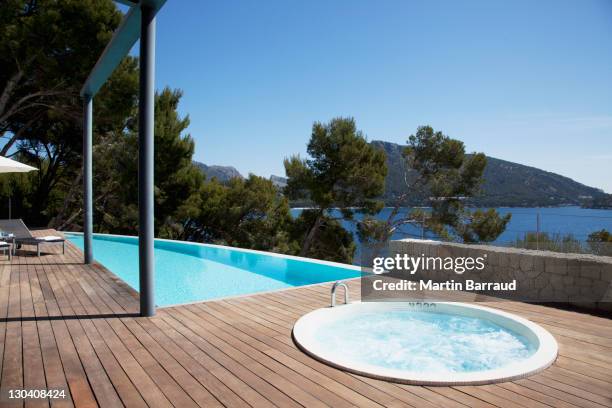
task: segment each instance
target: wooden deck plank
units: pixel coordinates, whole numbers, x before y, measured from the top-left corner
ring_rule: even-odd
[[[24,388],[38,390],[46,389],[46,382],[44,374],[44,368],[37,327],[35,320],[27,320],[22,322],[22,341]],[[35,270],[34,266],[28,266],[20,269],[22,316],[32,318],[35,316],[34,299],[39,296],[36,288],[32,289],[36,284],[30,273]],[[26,408],[33,407],[49,407],[48,399],[42,398],[40,399],[33,399],[25,401]]]
[[[575,405],[560,399],[538,392],[526,387],[516,383],[512,382],[507,382],[499,384],[500,387],[513,391],[516,394],[524,396],[530,398],[531,400],[540,402],[552,407],[565,408],[573,408],[577,406]]]
[[[249,336],[258,341],[265,343],[267,338],[271,338],[274,333],[266,333],[266,329],[260,328],[258,329],[264,331],[263,335],[252,329],[250,320],[246,320],[249,324],[240,323],[233,325],[248,337]],[[296,371],[303,372],[307,366],[304,362],[301,357],[309,358],[295,348],[294,343],[288,343],[294,349],[289,352],[286,348],[282,354],[295,360],[293,364],[296,368]],[[376,385],[379,386],[383,385],[386,389],[385,390],[388,395],[384,397],[384,392],[382,397],[375,398],[371,398],[369,402],[363,404],[363,400],[361,401],[364,406],[372,406],[375,402],[386,403],[390,396],[395,395],[391,392],[389,392],[389,388],[393,388],[397,386],[378,381],[375,381]],[[225,315],[228,311],[226,307],[216,302],[209,302],[205,306],[216,309],[216,316],[221,323],[224,319]],[[404,397],[403,401],[418,406],[423,406],[426,404],[427,400],[414,395],[410,395],[404,392],[400,394]],[[266,353],[274,355],[278,358],[281,354],[277,353],[274,353],[274,349],[279,345],[275,345],[270,348],[261,348]],[[228,320],[234,320],[238,318],[235,316],[228,316]],[[284,358],[283,363],[288,365],[290,360]],[[453,405],[455,401],[446,401],[449,406]],[[336,386],[339,384],[329,383],[329,380],[322,382]],[[235,335],[239,335],[244,338],[242,334],[232,331]],[[356,383],[352,384],[353,389],[358,388]],[[319,363],[317,368],[326,367]],[[291,336],[288,335],[284,337],[289,340]],[[316,370],[310,372],[316,372]]]
[[[45,301],[34,310],[40,318],[37,322],[41,352],[43,360],[45,377],[48,388],[54,390],[63,390],[66,396],[62,399],[56,399],[50,401],[52,407],[62,408],[74,406],[70,393],[63,366],[50,322],[47,318],[50,316],[60,316],[60,311],[46,274],[42,266],[35,266],[37,281],[41,288]]]
[[[193,361],[187,360],[186,364],[195,377],[207,383],[212,382],[212,386],[209,388],[214,394],[221,383],[243,400],[239,402],[243,406],[243,401],[247,401],[251,406],[258,407],[269,407],[273,406],[270,402],[247,384],[233,375],[221,365],[217,363],[169,325],[161,317],[156,319],[139,319],[138,323],[142,326],[144,330],[157,336],[167,336],[169,342],[172,342],[171,348],[167,349],[170,352],[175,351],[177,347],[181,347],[182,350],[180,354],[188,355]],[[197,363],[200,367],[195,367],[193,363]],[[221,403],[226,403],[222,399]]]
[[[218,348],[222,349],[227,354],[231,354],[239,358],[240,363],[263,378],[288,394],[299,403],[306,406],[318,407],[329,406],[318,398],[330,395],[306,378],[302,385],[300,375],[285,367],[273,364],[271,360],[247,344],[236,341],[210,323],[198,309],[192,309],[193,305],[180,309],[180,313],[190,319],[194,320],[208,332],[206,339]],[[336,402],[341,401],[338,397]]]
[[[242,331],[255,337],[269,346],[267,353],[271,353],[277,356],[285,355],[296,359],[307,365],[311,365],[314,369],[322,372],[330,378],[337,378],[336,375],[341,372],[323,364],[317,362],[304,354],[296,348],[290,337],[290,328],[299,315],[296,315],[283,323],[287,328],[286,333],[280,337],[285,341],[279,340],[278,336],[272,336],[272,333],[257,333],[257,327],[249,327],[239,326]],[[367,395],[374,401],[386,401],[389,397],[380,397],[380,394],[372,396],[371,389],[364,389],[364,385],[371,388],[378,388],[377,392],[395,397],[414,406],[429,406],[428,400],[438,398],[426,390],[420,393],[410,392],[403,390],[396,385],[380,381],[367,379],[363,377],[345,375],[353,380],[346,385],[351,388],[362,392]],[[456,406],[458,401],[444,397],[443,399],[447,406]],[[250,298],[248,302],[251,310],[259,310],[253,303]],[[338,382],[345,383],[345,378],[338,378]],[[360,378],[365,384],[355,381],[356,378]],[[265,302],[259,305],[265,308]],[[426,393],[429,398],[423,398]],[[213,302],[207,305],[214,306]],[[281,310],[275,306],[274,309]],[[258,331],[263,331],[260,327]]]
[[[9,390],[18,389],[23,389],[23,364],[22,343],[21,322],[9,320],[6,323],[6,332],[4,344],[4,352],[2,368],[2,372],[0,378],[0,395],[2,399],[2,403],[9,407],[22,407],[24,401],[8,400],[8,394]],[[7,319],[13,319],[20,316],[21,312],[20,301],[20,276],[18,267],[11,274],[9,283]]]
[[[251,345],[270,357],[278,363],[289,368],[298,373],[305,375],[315,383],[342,397],[352,404],[359,405],[377,406],[378,401],[371,399],[367,399],[357,393],[352,392],[350,388],[328,377],[320,375],[320,373],[292,356],[282,353],[275,353],[274,350],[267,347],[258,333],[254,331],[250,331],[250,323],[237,323],[235,328],[239,328],[240,332],[232,331],[233,336],[239,339],[246,344]],[[207,311],[211,324],[217,324],[222,325],[224,321],[236,319],[236,315],[232,313],[223,305],[215,303],[209,303],[205,305],[209,308]],[[259,328],[265,332],[267,328]],[[383,401],[390,398],[384,398]]]
[[[7,325],[6,318],[8,314],[9,293],[10,287],[11,267],[3,263],[0,267],[0,379],[1,379],[4,355]]]
[[[601,317],[536,305],[488,299],[483,304],[525,317],[543,326],[555,336],[560,346],[560,357],[551,368],[526,379],[485,386],[425,387],[396,384],[350,374],[323,364],[302,353],[291,340],[291,330],[296,320],[305,313],[328,305],[330,284],[324,284],[160,309],[156,318],[137,318],[138,295],[130,286],[99,264],[82,265],[82,253],[69,242],[64,255],[51,246],[41,258],[24,249],[11,262],[0,259],[0,393],[15,388],[55,388],[68,390],[69,395],[63,400],[0,401],[0,406],[53,407],[126,406],[130,407],[249,406],[257,408],[286,407],[466,407],[612,407],[612,321]],[[359,283],[358,279],[350,283],[351,300],[360,299]],[[58,233],[54,231],[40,231],[45,235]]]
[[[316,376],[322,375],[325,378],[336,381],[339,386],[343,386],[360,394],[366,400],[360,399],[360,401],[366,405],[372,403],[369,401],[376,401],[384,404],[394,396],[393,393],[386,393],[378,390],[366,380],[361,377],[353,376],[325,365],[307,356],[296,348],[290,337],[286,335],[282,337],[288,341],[284,342],[278,340],[277,336],[280,331],[270,332],[266,331],[267,325],[260,325],[255,320],[251,320],[251,324],[247,326],[240,326],[240,330],[246,334],[266,344],[267,348],[262,348],[263,351],[284,364],[289,364],[295,366],[297,370],[306,371],[312,373]],[[405,393],[401,393],[404,398],[404,402],[408,402],[419,405],[426,401],[410,398]],[[255,311],[259,310],[249,303],[252,307],[248,310]],[[225,301],[222,306],[227,312],[230,308],[225,306]],[[214,304],[210,303],[208,305],[212,306]],[[239,309],[241,313],[244,309]]]
[[[91,388],[99,404],[105,406],[118,406],[122,405],[121,400],[114,387],[110,381],[102,364],[83,328],[78,320],[66,320],[66,327],[71,336],[73,342],[87,376]]]
[[[99,289],[95,287],[95,283],[90,284],[85,276],[81,276],[79,280],[72,284],[73,295],[82,300],[86,307],[86,312],[100,314],[107,314],[118,313],[118,319],[109,319],[108,323],[127,346],[128,349],[138,348],[138,352],[134,355],[141,365],[154,366],[152,370],[156,373],[157,383],[165,392],[168,397],[180,405],[185,407],[198,405],[211,406],[219,405],[216,398],[205,390],[198,389],[194,379],[169,355],[160,353],[161,349],[155,343],[147,342],[137,338],[134,333],[130,333],[128,327],[130,320],[125,323],[119,320],[125,312],[124,308],[112,309],[98,294],[104,293]],[[143,342],[146,350],[140,348],[139,341]]]
[[[68,324],[69,320],[54,320],[51,320],[51,326],[57,346],[70,392],[75,405],[91,407],[97,406],[96,400],[88,378],[72,338],[68,329]],[[74,315],[70,302],[65,296],[60,296],[63,287],[67,285],[52,268],[49,268],[51,273],[47,274],[52,289],[53,289],[60,311],[63,316],[69,316]]]
[[[20,407],[24,405],[21,401],[13,400],[7,400],[9,390],[17,390],[23,388],[23,368],[22,341],[21,324],[18,322],[7,322],[4,359],[2,375],[0,382],[0,394],[3,398],[2,403],[9,407]]]
[[[549,386],[533,380],[533,377],[515,381],[516,384],[522,385],[544,395],[551,396],[558,399],[581,407],[590,408],[601,408],[605,406],[577,396],[562,389]]]
[[[280,390],[252,371],[241,364],[236,360],[234,355],[225,353],[207,341],[202,333],[203,329],[194,323],[188,320],[182,320],[182,316],[174,313],[164,312],[163,321],[176,330],[192,343],[203,353],[212,359],[218,364],[226,369],[242,381],[249,385],[260,394],[277,406],[299,407],[300,405]]]
[[[159,343],[154,330],[145,330],[135,320],[124,322],[131,332],[155,357],[166,369],[181,386],[199,405],[212,406],[219,406],[223,404],[231,406],[243,407],[247,404],[213,376],[208,376],[204,370],[198,370],[198,367],[190,357],[180,349],[163,340]]]

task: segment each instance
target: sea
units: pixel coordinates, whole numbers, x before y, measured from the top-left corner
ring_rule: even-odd
[[[513,214],[505,230],[494,243],[503,245],[507,245],[525,236],[526,233],[538,231],[538,221],[539,223],[539,231],[547,233],[551,236],[558,235],[564,236],[570,233],[575,239],[585,242],[591,233],[604,229],[612,232],[612,209],[591,209],[574,206],[565,206],[561,207],[500,207],[496,208],[501,215]],[[434,235],[427,231],[422,231],[421,226],[408,224],[394,235],[394,239],[411,238],[418,238],[422,237],[436,239]],[[356,226],[354,222],[343,221],[343,226],[354,234],[356,230]],[[392,209],[384,208],[376,217],[380,219],[387,219]],[[304,208],[293,208],[291,212],[293,216],[298,216]],[[402,208],[401,212],[404,216],[410,212],[411,208]],[[340,217],[339,211],[333,210],[332,215]],[[356,219],[361,219],[361,215],[356,214]],[[359,245],[356,236],[355,241]]]

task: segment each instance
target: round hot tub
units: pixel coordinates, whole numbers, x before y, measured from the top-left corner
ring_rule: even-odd
[[[553,336],[543,328],[523,318],[497,310],[473,304],[439,302],[431,303],[383,302],[379,303],[357,303],[315,310],[301,317],[293,327],[293,336],[296,344],[305,352],[315,358],[335,367],[358,374],[380,379],[410,384],[431,385],[449,385],[486,384],[522,378],[543,370],[553,363],[557,356],[558,346]]]

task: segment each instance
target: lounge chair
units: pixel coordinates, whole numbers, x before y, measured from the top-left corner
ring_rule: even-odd
[[[12,247],[10,243],[9,242],[1,241],[0,242],[0,250],[4,251],[2,252],[8,255],[8,260],[11,260]]]
[[[37,250],[37,255],[40,256],[40,245],[62,243],[62,253],[65,253],[65,239],[59,236],[52,236],[34,237],[21,219],[12,219],[10,220],[0,220],[0,231],[13,235],[13,239],[14,243],[13,248],[13,253],[15,253],[17,245],[25,245],[36,246]]]

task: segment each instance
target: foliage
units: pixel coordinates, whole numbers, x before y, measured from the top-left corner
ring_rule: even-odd
[[[81,169],[82,131],[82,104],[79,92],[84,81],[121,19],[121,15],[111,0],[68,0],[59,2],[48,0],[11,0],[3,2],[0,14],[0,126],[0,135],[5,137],[0,155],[13,156],[40,169],[25,176],[3,175],[0,182],[11,187],[2,189],[2,203],[11,192],[19,205],[13,207],[13,215],[24,218],[30,225],[64,227],[78,217],[78,212],[72,212],[71,203],[78,199],[82,177]],[[96,117],[94,133],[96,138],[112,129],[122,129],[133,108],[137,87],[137,74],[134,58],[127,58],[116,71],[97,97],[95,104]]]
[[[17,158],[40,168],[38,172],[0,177],[0,198],[3,203],[10,193],[15,203],[13,214],[36,226],[48,225],[56,228],[78,230],[82,219],[82,103],[79,93],[81,86],[120,21],[121,15],[111,0],[92,0],[38,1],[10,0],[0,8],[0,132],[9,136],[2,149],[2,154],[15,153]],[[189,125],[189,117],[179,117],[178,106],[182,93],[176,90],[165,89],[155,96],[155,234],[160,237],[203,240],[253,248],[295,253],[298,247],[289,241],[291,221],[287,202],[267,180],[254,176],[222,185],[214,181],[205,182],[202,173],[192,162],[194,141],[185,131]],[[94,230],[100,232],[136,234],[138,225],[138,186],[137,175],[138,141],[137,124],[138,59],[127,56],[94,98]]]
[[[201,173],[192,162],[194,143],[190,135],[182,135],[189,124],[189,117],[180,118],[177,111],[182,92],[167,88],[155,95],[155,171],[154,175],[155,189],[155,233],[162,238],[176,235],[178,215],[187,211],[182,207],[193,194],[199,191],[204,179]],[[107,135],[104,142],[97,146],[95,157],[96,164],[96,196],[109,198],[98,202],[95,213],[96,229],[100,231],[133,234],[137,233],[138,219],[138,191],[137,168],[138,147],[137,122],[133,121],[126,134],[120,133]]]
[[[319,220],[319,229],[316,236],[308,250],[307,256],[313,258],[345,263],[352,264],[356,246],[351,233],[342,226],[340,220],[333,218],[325,213]],[[290,230],[290,237],[294,243],[293,247],[299,247],[312,226],[316,223],[315,217],[318,217],[317,212],[313,211],[304,210],[295,220]]]
[[[320,242],[330,234],[325,229],[338,230],[342,228],[330,218],[329,211],[332,207],[341,210],[343,220],[352,220],[354,213],[374,214],[382,208],[382,202],[378,200],[384,189],[384,179],[387,172],[384,154],[370,145],[361,132],[357,130],[354,118],[336,118],[327,123],[315,122],[307,149],[309,159],[303,159],[298,156],[293,156],[284,162],[286,173],[288,178],[285,192],[290,199],[309,199],[313,208],[304,211],[298,222],[302,224],[299,230],[302,234],[300,255],[309,256],[320,255],[314,247],[321,248]],[[340,245],[325,250],[332,253],[340,251],[344,259],[349,260],[352,256],[341,236]]]
[[[605,229],[601,229],[603,230],[596,231],[592,233],[588,236],[587,243],[592,253],[597,255],[608,256],[612,256],[612,234]]]
[[[315,257],[350,263],[356,250],[352,235],[342,227],[342,221],[354,221],[355,213],[364,214],[365,221],[357,225],[360,239],[383,240],[397,226],[409,219],[394,219],[388,224],[377,224],[372,217],[380,211],[387,169],[385,154],[367,141],[352,118],[336,118],[327,123],[314,122],[307,150],[308,158],[290,157],[284,163],[288,179],[284,197],[271,181],[252,175],[247,178],[229,178],[225,183],[206,179],[193,163],[194,141],[186,132],[190,119],[177,114],[182,92],[166,88],[155,95],[155,235],[162,237],[194,240]],[[38,172],[0,177],[0,203],[12,194],[15,203],[13,215],[35,226],[46,225],[60,229],[80,229],[82,214],[82,103],[79,90],[120,21],[122,15],[111,0],[5,0],[0,10],[0,136],[5,138],[0,154],[11,155],[38,168]],[[94,230],[101,232],[136,234],[138,225],[137,195],[138,119],[137,115],[138,59],[127,56],[94,99]],[[423,126],[410,139],[410,145],[403,157],[405,166],[419,176],[421,184],[410,192],[433,197],[432,212],[414,212],[410,217],[420,217],[431,231],[471,241],[494,239],[508,221],[492,210],[470,212],[464,209],[460,196],[473,196],[478,189],[486,161],[483,154],[465,155],[463,143]],[[289,213],[288,199],[307,201],[313,205],[294,220]],[[338,208],[342,216],[333,218],[331,209]]]
[[[503,232],[511,216],[501,217],[494,209],[470,211],[464,206],[464,200],[477,194],[482,182],[482,176],[487,162],[484,154],[478,153],[467,155],[463,142],[449,137],[429,126],[418,127],[416,134],[409,136],[408,145],[403,152],[405,168],[413,173],[412,182],[404,193],[395,198],[393,209],[387,219],[382,222],[368,217],[358,227],[358,234],[364,242],[389,240],[401,226],[409,223],[422,225],[443,239],[459,239],[466,242],[493,241]],[[400,209],[404,206],[409,206],[411,198],[415,195],[429,197],[430,210],[416,209],[402,217]],[[409,181],[407,175],[404,180]]]
[[[511,218],[510,213],[503,217],[499,215],[495,209],[484,210],[478,209],[469,214],[470,219],[469,222],[458,225],[457,230],[464,242],[491,242],[497,239],[500,234],[504,231]]]
[[[247,179],[235,178],[224,184],[214,179],[203,184],[198,194],[191,197],[180,211],[184,212],[179,218],[190,220],[185,225],[185,233],[182,238],[238,247],[286,253],[294,253],[297,249],[296,244],[289,241],[288,231],[292,222],[287,200],[280,195],[270,180],[250,174]]]
[[[49,0],[8,0],[3,3],[0,14],[0,104],[0,130],[2,134],[9,132],[10,137],[2,148],[1,155],[6,155],[19,140],[28,139],[24,132],[30,132],[41,120],[53,123],[59,121],[64,126],[78,126],[81,116],[80,87],[120,21],[121,14],[110,0],[66,0],[61,2]],[[57,131],[66,132],[72,130],[63,128]]]
[[[585,243],[571,234],[551,234],[543,232],[539,233],[532,232],[524,234],[523,238],[517,238],[511,245],[515,247],[534,250],[538,249],[556,252],[571,253],[588,253],[603,256],[612,256],[612,234],[605,229],[590,233]]]
[[[477,210],[472,213],[464,207],[463,200],[477,193],[482,181],[482,175],[486,165],[486,158],[484,154],[478,153],[466,156],[463,142],[448,137],[440,132],[435,132],[429,125],[417,129],[416,134],[410,136],[408,145],[404,153],[410,167],[418,172],[417,187],[421,187],[430,193],[431,211],[425,222],[427,227],[440,236],[445,237],[457,236],[465,242],[492,241],[502,233],[510,219],[510,215],[502,217],[493,209],[486,211]]]
[[[465,199],[465,204],[477,208],[490,207],[528,207],[570,205],[582,205],[589,208],[612,208],[612,195],[608,195],[595,188],[586,186],[571,179],[554,173],[508,161],[487,156],[487,162],[483,174],[483,180],[479,193]],[[404,146],[397,144],[378,140],[370,142],[377,148],[384,151],[387,157],[388,172],[383,199],[387,205],[394,205],[398,197],[405,196],[404,206],[424,206],[429,205],[428,194],[422,191],[416,191],[412,187],[418,177],[418,172],[408,167],[403,156]],[[465,157],[469,158],[471,154],[467,153]]]
[[[544,232],[537,233],[533,232],[524,234],[523,238],[517,238],[512,244],[514,247],[533,250],[543,250],[566,253],[582,253],[587,252],[581,241],[571,234],[561,235],[563,234],[551,234]]]

